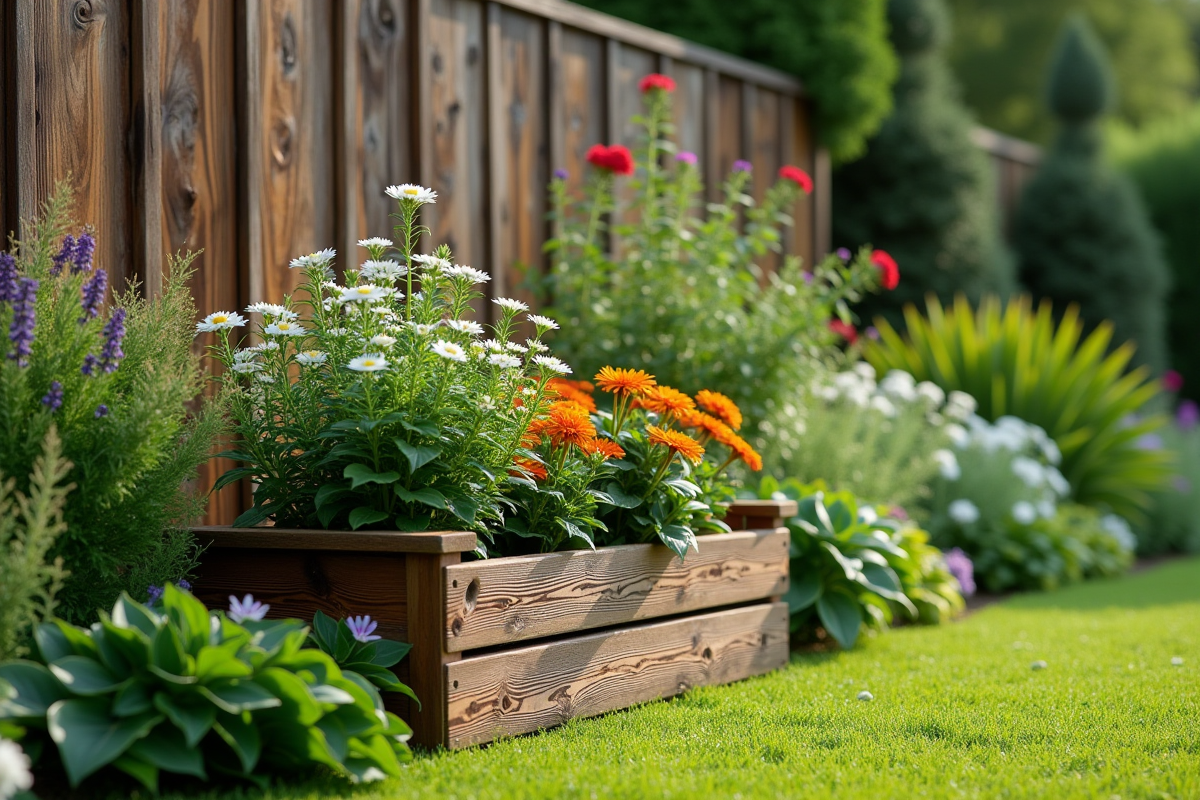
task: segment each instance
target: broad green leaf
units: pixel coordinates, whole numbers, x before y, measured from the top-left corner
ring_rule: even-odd
[[[69,693],[47,667],[30,661],[14,661],[0,664],[0,679],[10,685],[13,691],[4,696],[0,696],[0,717],[21,721],[26,720],[40,721],[46,714],[50,706],[57,701],[70,697]]]
[[[182,733],[172,725],[159,725],[150,735],[134,743],[127,753],[161,770],[177,774],[191,775],[203,779],[207,779],[203,756],[200,750],[188,743]]]
[[[782,599],[789,604],[789,614],[794,614],[812,605],[820,596],[822,592],[822,585],[819,572],[815,570],[796,570],[790,579],[789,588]]]
[[[434,445],[413,445],[398,437],[393,439],[396,446],[406,457],[410,466],[410,474],[414,473],[423,466],[439,456],[441,452],[441,447]]]
[[[331,501],[339,499],[350,493],[350,488],[341,485],[332,483],[322,485],[317,491],[314,496],[314,507],[319,510]]]
[[[337,640],[337,631],[339,623],[319,610],[314,613],[312,634],[321,649],[326,652],[331,652]]]
[[[474,525],[479,508],[478,502],[473,499],[463,496],[460,496],[448,499],[451,511],[457,517],[465,522],[469,525]]]
[[[153,765],[127,752],[115,760],[112,765],[141,783],[154,794],[158,794],[158,787],[159,769]]]
[[[406,429],[415,433],[432,438],[436,438],[440,435],[440,431],[437,425],[433,422],[429,420],[420,420],[406,421],[402,420],[401,425]]]
[[[368,507],[359,507],[352,510],[349,515],[349,523],[352,530],[357,530],[365,525],[373,524],[388,518],[389,513]]]
[[[343,476],[351,480],[351,488],[356,489],[363,485],[371,483],[378,484],[389,484],[399,480],[401,476],[396,471],[376,472],[362,464],[352,464],[345,467],[343,471]]]
[[[132,680],[118,690],[113,698],[112,713],[120,717],[127,717],[145,713],[154,709],[151,691],[147,684],[139,680]]]
[[[165,625],[157,630],[151,646],[151,665],[167,673],[178,676],[184,676],[186,663],[183,645],[172,626]]]
[[[415,517],[397,516],[394,520],[394,525],[398,531],[409,532],[418,532],[428,530],[432,522],[432,516],[429,512]]]
[[[438,490],[430,487],[422,488],[411,492],[398,484],[392,487],[397,497],[406,502],[419,503],[442,510],[450,510],[446,497]]]
[[[369,661],[376,666],[386,668],[392,667],[406,656],[412,648],[412,644],[387,639],[383,639],[370,644],[374,649]]]
[[[215,645],[204,645],[196,656],[196,674],[202,683],[207,683],[218,679],[241,678],[252,674],[252,667],[236,655],[243,645],[240,641],[235,640]]]
[[[68,655],[76,655],[98,657],[97,648],[86,632],[59,619],[52,619],[38,625],[34,633],[35,642],[43,661],[50,662]]]
[[[216,708],[210,703],[198,698],[188,700],[172,697],[168,692],[160,691],[154,695],[154,706],[160,711],[180,730],[189,746],[195,746],[211,728],[216,716]]]
[[[660,540],[677,555],[681,560],[685,559],[689,549],[697,547],[696,537],[690,527],[672,524],[663,526],[659,532]]]
[[[88,697],[104,694],[115,690],[122,682],[100,663],[94,659],[81,656],[69,655],[51,663],[48,668],[72,694]]]
[[[277,712],[267,711],[268,715],[275,713],[299,726],[311,726],[320,718],[323,712],[302,679],[290,672],[279,668],[272,667],[266,669],[253,680],[282,703]]]
[[[109,701],[98,698],[60,700],[51,706],[46,715],[47,726],[51,739],[57,744],[60,756],[72,787],[77,787],[84,778],[116,760],[136,741],[146,735],[163,719],[162,715],[150,713],[127,718],[113,718],[109,712]]]
[[[214,723],[213,728],[235,753],[239,759],[245,771],[249,772],[253,770],[256,765],[261,754],[261,740],[259,732],[253,722],[248,722],[240,715],[220,714]]]
[[[830,591],[822,594],[816,601],[818,616],[822,625],[843,648],[850,648],[854,646],[862,624],[862,617],[858,600],[840,591]]]
[[[120,628],[132,628],[138,630],[152,640],[160,623],[157,615],[145,606],[134,601],[125,593],[120,597],[114,606],[111,616],[112,623]]]
[[[199,693],[213,703],[219,710],[232,714],[278,707],[283,705],[280,699],[263,686],[248,680],[241,681],[222,681],[199,687]]]
[[[611,499],[611,504],[620,508],[631,509],[636,508],[643,503],[641,498],[624,491],[620,484],[615,481],[610,481],[604,484],[603,490]]]

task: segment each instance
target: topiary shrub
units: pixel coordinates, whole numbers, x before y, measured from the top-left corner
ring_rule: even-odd
[[[970,138],[973,120],[960,101],[942,52],[949,35],[949,17],[943,0],[890,0],[888,11],[892,42],[901,58],[901,76],[894,89],[895,111],[870,143],[865,157],[838,170],[834,175],[833,200],[834,241],[852,247],[869,242],[890,252],[904,271],[904,283],[886,297],[868,298],[861,311],[866,317],[882,312],[896,322],[905,303],[921,301],[929,291],[945,301],[960,291],[975,300],[985,292],[1007,293],[1013,286],[1012,263],[1001,245],[993,216],[989,169],[986,159]]]
[[[1116,343],[1131,341],[1138,346],[1134,361],[1160,372],[1167,366],[1164,333],[1165,299],[1169,278],[1159,242],[1138,193],[1128,178],[1109,169],[1102,159],[1102,138],[1099,123],[1114,101],[1113,83],[1104,49],[1082,17],[1075,17],[1065,27],[1049,75],[1048,104],[1061,125],[1058,138],[1023,193],[1014,221],[1013,234],[1021,279],[1035,295],[1052,300],[1059,310],[1077,302],[1088,330],[1111,319]]]

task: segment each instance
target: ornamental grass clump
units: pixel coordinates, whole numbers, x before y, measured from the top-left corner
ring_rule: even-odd
[[[256,485],[253,505],[234,524],[250,526],[271,518],[279,525],[352,529],[465,529],[479,533],[483,553],[493,530],[506,518],[502,492],[531,422],[549,407],[548,380],[571,372],[566,364],[550,355],[542,337],[557,326],[553,320],[533,313],[525,317],[535,335],[522,340],[518,332],[526,304],[508,298],[493,299],[497,321],[488,327],[471,319],[471,304],[483,296],[475,288],[491,279],[486,272],[453,263],[445,245],[428,255],[414,252],[423,228],[417,224],[421,206],[437,201],[433,191],[408,184],[387,189],[397,201],[396,243],[383,237],[361,240],[368,260],[345,271],[344,284],[334,281],[332,249],[292,260],[304,277],[297,295],[283,297],[281,304],[258,302],[245,309],[250,318],[231,312],[212,313],[196,326],[198,333],[222,333],[210,350],[224,365],[239,446],[227,456],[241,462],[216,485],[247,477]],[[228,334],[252,321],[258,343],[239,347]]]
[[[198,358],[193,355],[191,327],[195,313],[188,287],[193,254],[170,260],[160,296],[146,299],[132,283],[106,301],[111,283],[105,268],[93,263],[95,241],[88,232],[70,232],[70,193],[64,184],[45,205],[40,219],[27,225],[28,236],[12,253],[0,252],[0,348],[0,463],[18,493],[30,497],[35,464],[52,427],[61,440],[62,458],[74,464],[66,479],[75,486],[63,505],[64,528],[46,555],[51,564],[58,557],[69,574],[58,596],[57,614],[76,623],[89,623],[123,591],[143,597],[148,586],[184,577],[194,562],[194,547],[187,527],[203,511],[203,499],[182,489],[206,459],[223,425],[218,402],[203,403],[195,413],[190,405],[204,386]]]

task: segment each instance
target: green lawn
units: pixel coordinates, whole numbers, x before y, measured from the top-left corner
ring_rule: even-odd
[[[1200,558],[1164,566],[1130,577],[1042,595],[1021,597],[941,627],[901,629],[870,639],[851,652],[795,656],[790,666],[779,673],[732,686],[700,690],[686,696],[474,750],[418,756],[403,779],[357,788],[332,779],[276,789],[268,797],[444,798],[675,797],[908,797],[1200,798]],[[873,702],[855,699],[863,689],[874,694]],[[1043,659],[1046,669],[1030,668]]]

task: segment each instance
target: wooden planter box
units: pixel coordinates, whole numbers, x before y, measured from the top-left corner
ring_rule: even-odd
[[[700,553],[691,552],[683,563],[661,545],[628,545],[541,555],[462,561],[475,547],[475,534],[464,532],[344,532],[259,528],[201,527],[195,533],[206,548],[194,593],[212,607],[225,607],[228,595],[249,593],[272,606],[270,616],[309,619],[317,609],[335,617],[369,614],[380,623],[377,633],[415,645],[398,670],[423,703],[419,712],[400,695],[386,696],[414,728],[414,741],[425,746],[465,747],[676,694],[697,686],[727,683],[782,667],[788,656],[788,613],[779,598],[787,590],[789,537],[782,521],[797,512],[794,501],[747,501],[732,506],[726,519],[734,533],[700,537]]]

